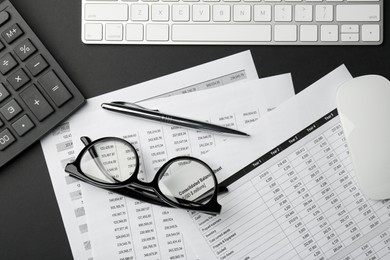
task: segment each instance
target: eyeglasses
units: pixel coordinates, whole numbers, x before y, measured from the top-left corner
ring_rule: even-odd
[[[204,162],[196,158],[187,156],[182,156],[176,157],[168,161],[159,169],[151,182],[142,182],[138,177],[140,164],[138,155],[133,145],[123,139],[114,137],[107,137],[96,140],[92,142],[89,137],[82,137],[81,140],[85,146],[77,157],[75,161],[66,165],[65,170],[69,175],[92,185],[126,196],[147,202],[162,206],[175,207],[193,211],[198,211],[214,215],[219,214],[221,210],[221,206],[217,201],[217,194],[223,192],[227,192],[227,187],[218,187],[217,179],[212,169]]]

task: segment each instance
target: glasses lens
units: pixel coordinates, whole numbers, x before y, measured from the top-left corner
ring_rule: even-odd
[[[96,143],[93,146],[86,150],[82,157],[80,166],[83,173],[90,178],[100,182],[109,183],[119,183],[128,180],[134,173],[137,166],[137,157],[135,149],[125,141],[111,139],[107,139]]]
[[[178,204],[195,207],[204,205],[210,201],[216,189],[215,185],[214,176],[211,170],[201,163],[193,160],[179,160],[170,164],[160,179],[158,184],[161,191],[168,199]]]

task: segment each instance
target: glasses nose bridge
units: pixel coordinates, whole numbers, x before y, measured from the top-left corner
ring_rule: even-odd
[[[134,181],[129,184],[129,186],[134,187],[132,188],[137,188],[144,189],[150,191],[154,191],[155,193],[156,189],[153,187],[152,182],[144,182],[136,178]]]

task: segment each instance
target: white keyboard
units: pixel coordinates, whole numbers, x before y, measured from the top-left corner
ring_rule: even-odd
[[[380,45],[383,40],[383,0],[82,0],[82,41],[87,44],[209,44],[225,45],[231,44],[258,45]]]

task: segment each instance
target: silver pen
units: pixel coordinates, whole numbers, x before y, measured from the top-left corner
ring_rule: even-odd
[[[176,125],[201,131],[205,131],[220,134],[226,134],[244,136],[248,137],[249,135],[243,132],[225,127],[200,121],[185,118],[166,114],[162,113],[157,110],[148,109],[133,103],[118,101],[108,103],[104,103],[100,106],[104,109],[146,119],[157,121],[164,123]]]

